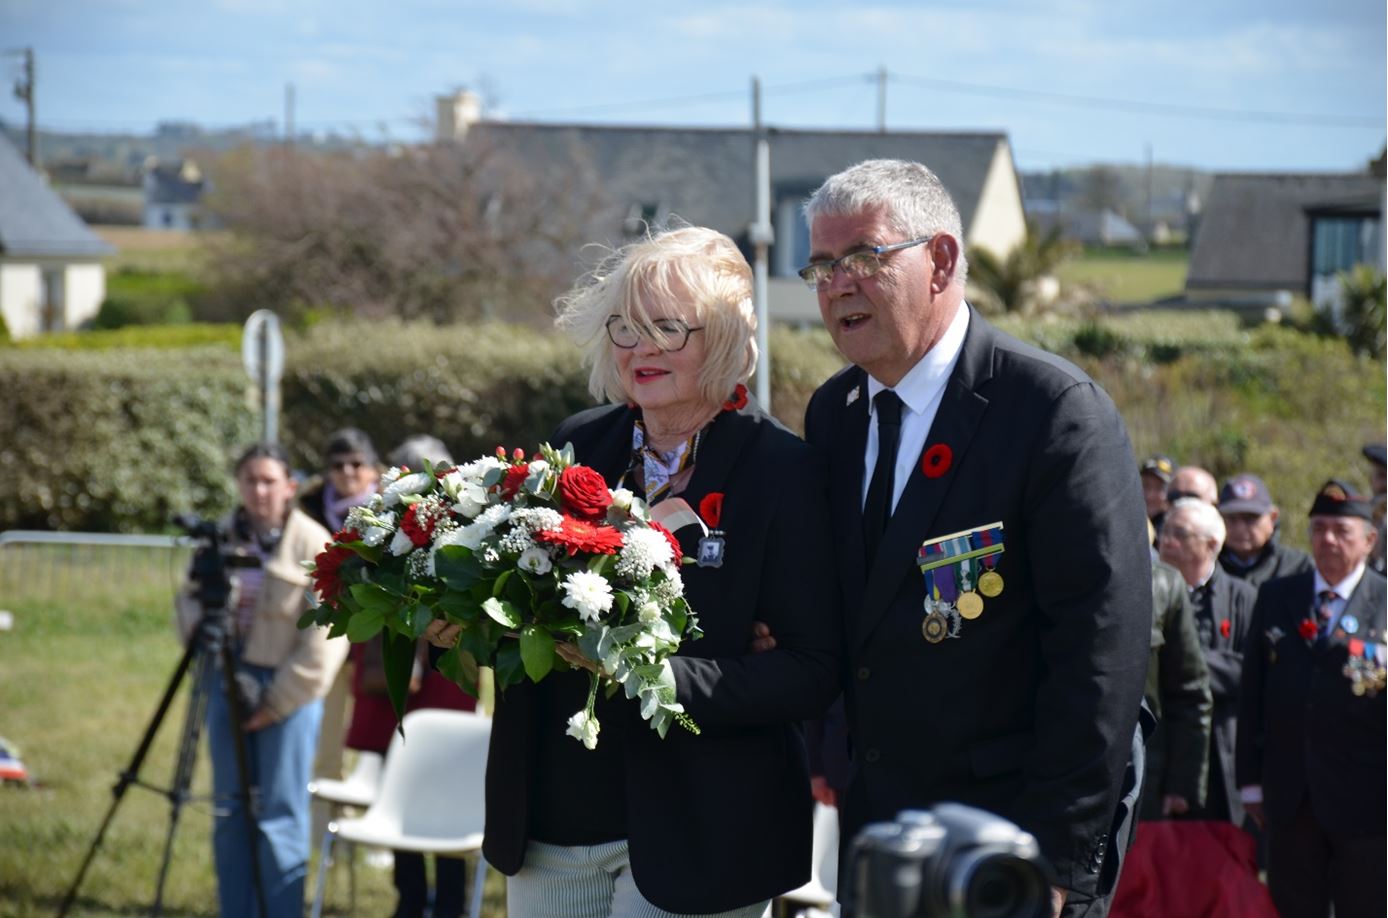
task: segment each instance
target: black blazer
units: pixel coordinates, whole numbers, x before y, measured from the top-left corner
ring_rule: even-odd
[[[1277,825],[1290,826],[1304,797],[1308,794],[1315,818],[1324,830],[1347,835],[1384,835],[1388,799],[1388,764],[1385,757],[1385,695],[1355,697],[1343,672],[1351,638],[1382,645],[1385,640],[1385,580],[1368,569],[1346,604],[1345,614],[1355,616],[1360,624],[1354,636],[1337,633],[1322,641],[1307,641],[1297,633],[1300,622],[1315,619],[1314,572],[1268,581],[1258,593],[1244,655],[1236,747],[1236,775],[1238,786],[1262,785],[1265,819]]]
[[[696,512],[705,494],[723,491],[724,564],[719,568],[683,567],[685,595],[698,616],[705,637],[683,645],[672,662],[680,701],[704,732],[697,737],[673,725],[663,741],[639,717],[635,702],[627,707],[625,762],[628,840],[634,881],[647,900],[671,912],[718,912],[772,897],[807,881],[811,859],[812,807],[800,720],[819,716],[837,692],[840,624],[823,466],[809,447],[750,403],[742,411],[720,413],[704,436],[684,498]],[[485,857],[503,873],[513,874],[522,866],[527,838],[529,775],[544,764],[532,760],[531,684],[521,682],[497,699],[487,771]],[[624,406],[589,409],[562,423],[550,441],[557,446],[572,441],[578,461],[599,470],[613,488],[629,463],[634,412]],[[770,624],[779,649],[754,656],[746,653],[754,620]],[[676,533],[687,556],[695,557],[701,533],[687,527]]]
[[[1062,887],[1092,895],[1114,878],[1117,855],[1104,871],[1115,819],[1135,807],[1138,787],[1124,788],[1143,691],[1152,620],[1151,565],[1139,477],[1124,425],[1109,397],[1078,368],[995,330],[975,312],[926,443],[950,447],[951,467],[936,479],[913,472],[894,511],[871,571],[865,568],[861,515],[864,443],[869,419],[865,372],[853,366],[819,388],[806,411],[807,440],[828,451],[833,488],[831,506],[844,599],[849,667],[845,686],[856,767],[843,814],[846,841],[867,821],[892,818],[900,810],[952,799],[999,813],[1035,834]],[[923,540],[998,521],[1005,523],[1005,551],[997,565],[1006,587],[976,620],[963,622],[961,637],[932,645],[922,638],[924,584],[914,559]]]
[[[1235,741],[1240,684],[1244,653],[1257,591],[1248,583],[1230,576],[1216,563],[1210,578],[1196,598],[1196,620],[1209,673],[1214,705],[1210,782],[1220,781],[1228,804],[1228,812],[1206,812],[1207,818],[1230,821],[1242,826],[1244,813],[1234,778]]]

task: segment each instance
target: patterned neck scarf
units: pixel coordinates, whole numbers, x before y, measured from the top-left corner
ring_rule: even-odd
[[[343,527],[347,513],[355,507],[365,505],[376,493],[376,489],[368,487],[356,496],[347,497],[339,495],[329,480],[325,481],[322,492],[324,516],[329,530],[334,533]]]
[[[674,449],[664,452],[658,451],[646,445],[647,433],[642,420],[638,418],[633,425],[632,448],[633,452],[632,469],[640,462],[642,470],[647,502],[653,504],[667,494],[671,487],[670,480],[692,465],[697,454],[699,442],[702,436],[702,430],[679,444]]]

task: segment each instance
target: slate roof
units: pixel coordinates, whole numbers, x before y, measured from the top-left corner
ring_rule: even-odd
[[[172,162],[160,162],[146,172],[145,189],[146,203],[162,205],[186,205],[197,204],[200,200],[206,183],[201,177],[194,181],[187,180],[184,176],[184,161]]]
[[[116,250],[97,236],[39,176],[10,142],[0,135],[0,256],[69,256],[94,257],[112,254]]]
[[[693,224],[710,226],[737,238],[744,237],[753,209],[754,142],[748,129],[549,124],[485,120],[470,127],[467,143],[477,143],[538,175],[577,168],[598,180],[605,200],[622,207],[657,202],[667,211]],[[998,146],[1008,141],[1004,132],[957,133],[931,132],[851,132],[772,129],[769,134],[773,207],[785,195],[806,196],[828,176],[867,158],[896,158],[920,161],[935,171],[955,199],[967,233]]]
[[[1191,256],[1186,285],[1188,289],[1237,288],[1279,290],[1306,290],[1309,284],[1310,224],[1307,214],[1349,210],[1353,212],[1381,212],[1384,180],[1366,173],[1321,173],[1317,174],[1217,174],[1214,179]]]

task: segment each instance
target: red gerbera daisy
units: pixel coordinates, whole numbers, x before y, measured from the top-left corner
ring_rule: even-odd
[[[616,554],[622,548],[622,537],[620,532],[608,525],[593,523],[564,514],[560,528],[552,530],[544,530],[534,533],[535,541],[559,545],[565,549],[571,557],[580,552],[595,554]]]

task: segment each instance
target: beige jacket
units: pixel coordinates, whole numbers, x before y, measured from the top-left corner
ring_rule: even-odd
[[[298,620],[307,609],[310,578],[299,562],[313,559],[332,538],[325,528],[297,509],[291,512],[274,555],[265,563],[263,583],[250,630],[243,645],[242,660],[250,664],[274,668],[276,672],[261,702],[280,720],[299,707],[327,693],[350,648],[346,637],[328,640],[326,627],[297,628]],[[195,595],[195,584],[187,583],[176,599],[177,624],[184,641],[188,641],[203,613]],[[232,570],[230,607],[235,610],[239,595],[236,570]]]

